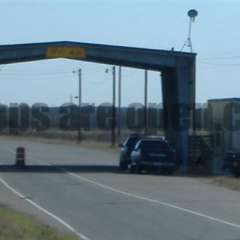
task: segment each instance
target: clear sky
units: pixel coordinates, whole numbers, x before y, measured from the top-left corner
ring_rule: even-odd
[[[193,26],[193,33],[192,38],[194,51],[198,53],[197,60],[197,102],[204,102],[210,98],[240,97],[240,33],[239,29],[240,17],[240,0],[234,0],[110,0],[0,0],[1,12],[0,19],[0,44],[24,43],[66,40],[84,42],[109,44],[162,49],[169,49],[174,48],[179,51],[187,36],[188,20],[186,13],[189,9],[194,8],[198,10],[199,14]],[[69,101],[71,95],[77,95],[78,84],[77,75],[71,72],[79,67],[83,68],[83,102],[94,102],[98,104],[102,102],[111,102],[111,75],[105,73],[106,65],[58,59],[49,61],[42,61],[1,66],[0,77],[1,84],[0,93],[0,103],[23,102],[31,104],[37,102],[44,102],[50,105],[59,105]],[[126,105],[133,102],[143,102],[143,94],[144,74],[142,70],[123,68],[123,104]],[[161,86],[159,73],[149,72],[149,102],[161,102]]]

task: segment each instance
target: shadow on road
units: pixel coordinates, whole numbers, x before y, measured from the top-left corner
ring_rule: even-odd
[[[111,165],[49,165],[28,165],[24,167],[17,167],[13,165],[0,165],[0,172],[20,172],[41,173],[66,173],[66,171],[79,173],[83,172],[84,173],[116,173],[119,171],[118,170],[117,166]]]
[[[22,167],[18,167],[14,165],[0,165],[0,173],[8,173],[6,172],[12,173],[16,172],[17,173],[62,173],[70,172],[75,173],[104,173],[125,174],[129,174],[129,171],[120,171],[116,165],[29,165]],[[210,175],[194,174],[181,174],[177,172],[172,175],[169,175],[165,173],[157,172],[144,172],[140,174],[143,175],[147,175],[154,176],[158,175],[170,177],[193,177],[202,178],[211,177]]]

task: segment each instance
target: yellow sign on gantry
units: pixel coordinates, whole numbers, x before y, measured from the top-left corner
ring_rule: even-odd
[[[57,47],[51,46],[53,47],[48,47],[47,52],[47,58],[84,58],[86,57],[86,53],[84,48],[78,47]]]

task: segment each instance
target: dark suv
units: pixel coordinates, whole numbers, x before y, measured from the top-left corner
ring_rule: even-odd
[[[176,167],[175,155],[175,151],[164,138],[144,138],[140,140],[139,140],[131,154],[131,156],[130,171],[140,173],[144,170],[159,170],[164,173],[173,174]]]
[[[137,134],[132,134],[121,144],[120,145],[121,149],[120,152],[119,169],[122,170],[127,170],[130,162],[130,157],[131,153],[134,148],[135,144],[142,138],[142,136]]]

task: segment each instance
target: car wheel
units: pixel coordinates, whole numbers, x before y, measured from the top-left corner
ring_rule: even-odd
[[[122,162],[120,162],[119,165],[119,170],[127,170],[128,166],[126,163]]]
[[[233,171],[232,173],[235,178],[239,178],[240,177],[240,173],[237,171]]]
[[[167,172],[168,175],[173,175],[174,173],[174,169],[168,169]]]
[[[142,172],[142,167],[139,165],[137,165],[136,168],[136,173],[141,174]]]
[[[131,165],[130,166],[130,170],[129,168],[130,172],[131,173],[135,173],[135,166]]]

